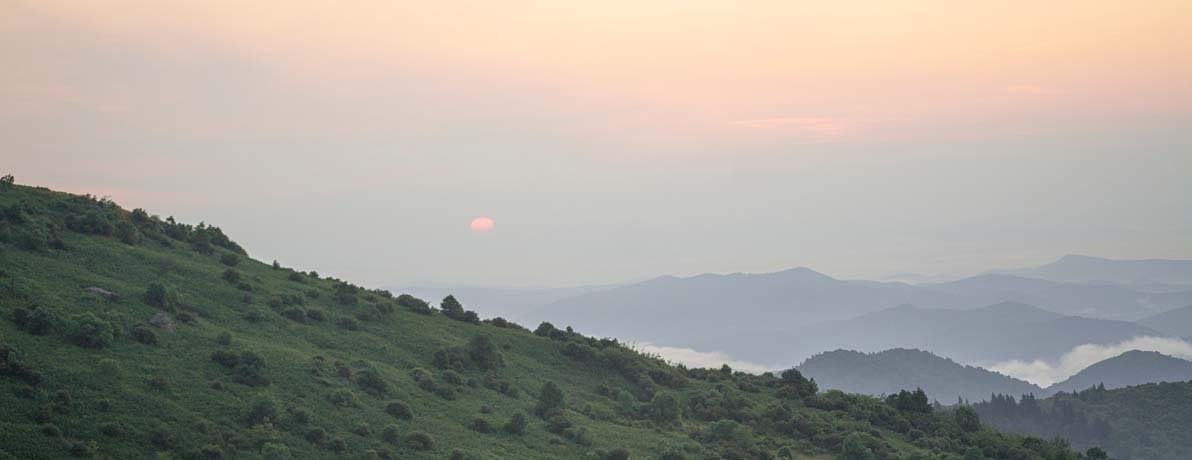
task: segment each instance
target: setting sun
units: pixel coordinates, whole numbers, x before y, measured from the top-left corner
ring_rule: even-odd
[[[477,217],[470,222],[470,227],[473,232],[487,232],[492,230],[494,226],[494,223],[492,219],[485,217]]]

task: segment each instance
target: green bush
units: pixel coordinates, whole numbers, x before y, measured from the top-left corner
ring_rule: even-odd
[[[398,445],[401,441],[400,430],[396,425],[390,424],[384,427],[381,434],[382,439],[387,442],[391,444]]]
[[[385,410],[386,413],[398,419],[412,419],[413,415],[409,405],[403,401],[392,401],[386,405]]]
[[[291,454],[287,445],[277,443],[267,442],[261,446],[261,455],[264,460],[291,460]]]
[[[407,434],[404,439],[405,445],[411,449],[420,450],[429,450],[433,448],[435,443],[433,436],[423,431],[414,431]]]
[[[466,348],[470,362],[478,367],[482,369],[490,370],[499,368],[504,365],[504,361],[497,347],[489,337],[485,335],[477,335],[472,337],[468,343]]]
[[[537,400],[537,404],[535,408],[535,414],[542,416],[553,410],[562,410],[565,406],[564,395],[558,385],[551,381],[547,381],[543,386],[540,392]]]
[[[220,257],[220,262],[224,265],[229,267],[233,267],[238,265],[240,260],[238,256],[232,253],[223,253]]]
[[[138,324],[131,330],[130,335],[135,341],[147,345],[155,345],[159,342],[156,333],[147,326],[145,325]]]
[[[251,404],[246,415],[247,422],[251,425],[266,423],[277,419],[278,414],[275,403],[270,399],[263,397],[257,397]]]
[[[523,413],[519,412],[513,415],[508,422],[504,425],[503,430],[508,433],[516,435],[521,435],[525,434],[528,423],[527,417]]]
[[[52,313],[43,308],[38,308],[34,307],[31,311],[23,308],[16,308],[13,312],[13,320],[17,327],[33,335],[47,335],[51,330],[55,319]]]
[[[69,318],[67,325],[68,337],[76,344],[84,347],[98,349],[110,346],[114,340],[114,329],[110,323],[99,318],[92,313],[87,312],[73,315]]]
[[[175,294],[161,283],[154,282],[149,285],[145,294],[145,300],[147,304],[160,308],[166,309],[173,308],[175,301]]]
[[[433,310],[430,306],[428,302],[408,294],[400,294],[396,300],[397,304],[415,313],[426,315],[432,314]]]
[[[236,269],[228,268],[222,273],[221,278],[225,281],[232,284],[239,284],[241,280],[241,275]]]

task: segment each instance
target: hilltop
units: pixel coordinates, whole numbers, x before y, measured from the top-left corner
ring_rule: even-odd
[[[979,424],[972,411],[934,411],[921,393],[900,392],[885,400],[824,390],[796,371],[753,375],[722,369],[687,369],[637,352],[614,339],[595,339],[544,322],[531,330],[499,318],[484,319],[448,296],[436,308],[423,300],[254,259],[217,226],[184,224],[137,209],[128,211],[107,200],[15,185],[9,176],[0,183],[0,280],[0,459],[32,460],[65,458],[290,459],[700,459],[841,458],[850,460],[979,457],[1066,460],[1077,458],[1062,443],[1002,433]]]

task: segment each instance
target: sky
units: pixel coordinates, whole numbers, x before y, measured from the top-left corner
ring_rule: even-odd
[[[418,285],[560,286],[623,282],[665,274],[774,271],[802,265],[843,278],[878,278],[900,272],[967,275],[991,268],[1041,264],[1070,252],[1124,258],[1192,258],[1192,3],[1184,1],[809,2],[791,1],[459,1],[403,2],[9,0],[0,21],[0,169],[21,183],[110,197],[126,207],[220,226],[258,258],[376,286]],[[470,228],[478,216],[493,220],[489,232]]]

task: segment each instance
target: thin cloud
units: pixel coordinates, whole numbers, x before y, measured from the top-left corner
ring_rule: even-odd
[[[1041,360],[1026,361],[1014,360],[1001,363],[991,366],[991,370],[1045,387],[1064,380],[1096,363],[1134,350],[1158,352],[1179,358],[1192,360],[1192,343],[1181,339],[1144,336],[1109,345],[1091,344],[1079,345],[1063,355],[1058,362],[1048,362]]]
[[[842,120],[832,118],[812,117],[780,117],[778,118],[770,118],[739,120],[730,121],[727,123],[731,126],[750,128],[767,129],[791,127],[797,128],[802,130],[818,132],[838,132],[846,130],[848,127],[847,123]]]

